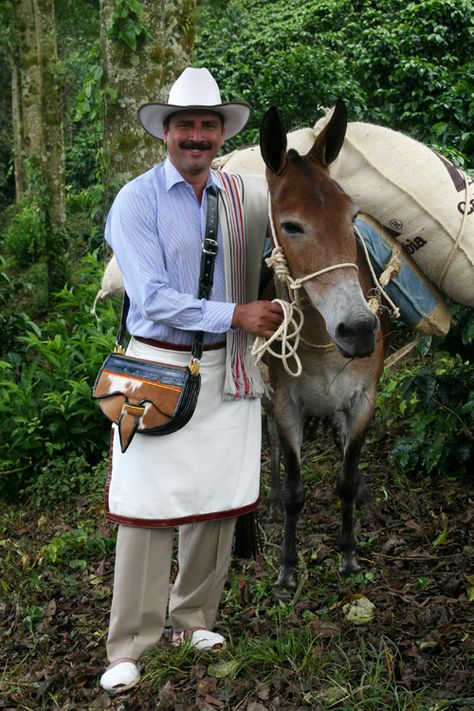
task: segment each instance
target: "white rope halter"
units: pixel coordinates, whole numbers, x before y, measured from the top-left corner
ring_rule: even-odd
[[[266,264],[274,269],[276,278],[286,286],[289,300],[273,299],[273,303],[279,303],[283,311],[283,320],[280,326],[268,340],[261,337],[256,338],[251,353],[256,356],[257,363],[261,360],[265,352],[269,352],[273,356],[281,360],[286,371],[291,377],[298,377],[302,371],[301,361],[297,353],[301,338],[301,332],[304,322],[304,316],[301,304],[300,289],[305,282],[337,269],[346,268],[359,269],[355,263],[344,263],[332,265],[305,276],[294,279],[289,272],[285,255],[278,241],[272,214],[270,194],[268,192],[268,213],[271,232],[274,247],[270,257],[266,259]],[[281,345],[281,352],[274,351],[271,346],[275,341],[279,341]],[[292,357],[295,363],[294,369],[290,368],[289,361]],[[331,348],[334,344],[329,344],[318,348]],[[293,346],[288,342],[294,340]]]

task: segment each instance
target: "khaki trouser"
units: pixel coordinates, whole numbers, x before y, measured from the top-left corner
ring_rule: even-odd
[[[110,662],[125,657],[137,660],[160,639],[165,625],[168,596],[170,621],[174,630],[185,630],[194,627],[213,628],[231,557],[233,535],[236,519],[232,518],[183,525],[179,527],[178,564],[179,571],[169,598],[169,583],[174,533],[174,528],[145,528],[120,525],[118,530],[113,595],[107,644],[107,653]]]

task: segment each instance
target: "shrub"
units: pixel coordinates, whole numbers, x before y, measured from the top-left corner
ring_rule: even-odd
[[[41,562],[60,568],[73,568],[86,569],[87,561],[105,555],[114,549],[115,537],[108,537],[91,526],[85,524],[76,528],[57,533],[48,544],[44,546],[40,554]]]
[[[40,205],[33,201],[32,203],[20,202],[17,209],[7,225],[4,235],[4,246],[6,251],[13,259],[16,265],[21,268],[28,267],[39,260],[43,254],[44,250],[45,236],[45,228],[44,213]]]
[[[404,473],[419,476],[430,475],[434,476],[459,477],[471,473],[474,462],[474,371],[470,363],[438,353],[429,368],[421,362],[394,375],[386,375],[377,398],[377,408],[388,429],[398,435],[388,458]]]
[[[46,471],[51,463],[64,458],[70,461],[73,456],[82,457],[90,465],[97,463],[105,454],[108,444],[109,425],[91,397],[91,390],[98,370],[105,356],[113,347],[115,331],[118,318],[111,303],[101,307],[101,319],[98,323],[89,312],[100,281],[101,266],[94,257],[89,256],[83,259],[74,279],[74,284],[62,291],[57,297],[55,318],[26,333],[21,339],[25,349],[20,359],[16,353],[6,355],[0,363],[0,450],[2,465],[0,476],[0,498],[14,498],[33,476]]]
[[[468,363],[450,367],[444,372],[433,372],[424,368],[402,380],[401,384],[403,400],[406,404],[405,419],[410,433],[399,438],[390,455],[390,459],[406,472],[424,472],[446,476],[458,476],[472,472],[474,461],[474,371]]]
[[[212,69],[227,101],[238,97],[252,104],[254,113],[247,128],[227,149],[258,141],[258,126],[263,112],[273,102],[281,111],[287,128],[312,125],[317,117],[317,105],[330,105],[340,96],[348,104],[350,120],[361,120],[384,125],[403,131],[428,144],[438,144],[456,152],[462,163],[471,164],[474,157],[474,138],[470,128],[474,114],[474,31],[474,19],[470,0],[425,0],[403,4],[396,0],[361,2],[354,0],[231,0],[220,6],[213,1],[198,5],[199,19],[195,53],[196,62]]]

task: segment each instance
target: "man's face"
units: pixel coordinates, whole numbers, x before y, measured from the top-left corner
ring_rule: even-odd
[[[224,131],[220,115],[211,111],[192,110],[179,112],[170,117],[169,124],[164,130],[164,139],[170,160],[185,179],[189,179],[202,175],[207,175],[212,162],[224,143]]]

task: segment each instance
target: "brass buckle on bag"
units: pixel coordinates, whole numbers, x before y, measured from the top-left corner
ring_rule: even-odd
[[[188,368],[192,376],[198,375],[200,371],[200,361],[198,358],[192,357],[188,366]]]

